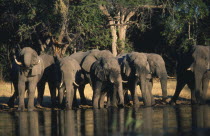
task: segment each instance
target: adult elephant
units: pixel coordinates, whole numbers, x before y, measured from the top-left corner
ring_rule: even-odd
[[[76,104],[76,90],[79,86],[80,85],[85,83],[83,83],[84,79],[84,76],[81,70],[81,68],[77,61],[69,56],[63,58],[59,58],[57,55],[57,57],[59,64],[59,68],[61,75],[60,80],[61,82],[58,95],[59,97],[59,102],[60,106],[63,102],[64,95],[64,91],[66,95],[65,107],[67,110],[72,109],[73,102],[73,98]],[[66,93],[65,91],[66,89]]]
[[[84,74],[84,80],[83,84],[80,84],[78,88],[80,95],[81,100],[81,104],[82,104],[86,105],[87,103],[84,93],[84,89],[86,84],[90,83],[91,85],[90,73],[90,69],[93,63],[99,59],[99,58],[103,57],[110,58],[108,57],[113,57],[113,55],[110,51],[106,50],[103,50],[101,51],[97,49],[92,49],[94,50],[90,50],[85,52],[80,51],[80,52],[73,53],[73,54],[69,56],[74,59],[78,62],[82,69],[82,73]]]
[[[186,84],[188,85],[188,86],[191,90],[191,100],[192,104],[205,104],[207,99],[207,93],[210,75],[210,70],[209,72],[210,64],[210,46],[195,45],[190,48],[188,52],[185,53],[180,55],[177,62],[177,72],[176,70],[177,76],[177,83],[175,92],[170,102],[170,104],[175,104],[178,97],[181,91]]]
[[[148,90],[148,85],[147,87],[148,81],[151,77],[150,71],[149,64],[147,60],[147,56],[143,53],[133,52],[131,53],[125,54],[121,56],[118,57],[118,60],[121,66],[121,72],[123,80],[128,81],[124,88],[130,90],[132,98],[133,98],[134,107],[139,107],[140,104],[139,101],[136,88],[138,84],[139,86],[140,84],[140,89],[142,93],[143,101],[145,106],[150,106],[154,104],[154,99],[151,93],[152,92]]]
[[[168,77],[166,69],[164,60],[163,59],[160,55],[153,53],[146,53],[147,59],[148,62],[150,67],[150,71],[152,75],[152,77],[150,81],[149,83],[148,81],[148,88],[151,92],[152,91],[153,83],[153,77],[158,77],[160,80],[162,92],[162,101],[164,101],[165,102],[167,98],[167,77]]]
[[[14,101],[18,95],[19,97],[19,103],[18,110],[24,111],[23,110],[25,109],[24,98],[25,91],[27,88],[29,95],[28,106],[28,110],[31,111],[34,109],[34,100],[35,90],[37,86],[37,84],[39,84],[38,91],[38,98],[42,94],[43,94],[45,82],[47,81],[43,75],[49,71],[53,72],[52,66],[53,68],[54,61],[53,57],[48,57],[50,56],[44,55],[38,56],[37,52],[31,48],[29,47],[24,47],[20,52],[19,56],[16,58],[15,56],[15,60],[16,64],[13,69],[15,69],[13,74],[15,75],[16,79],[14,78],[13,82],[15,90],[14,94],[13,95],[10,99],[8,103],[8,104],[12,106],[14,105]],[[56,81],[55,83],[53,79],[53,82],[49,84],[51,93],[51,97],[53,104],[55,103],[56,91],[55,92],[56,85]],[[42,97],[38,99],[39,103],[41,103],[42,99]],[[53,75],[52,72],[51,75]],[[48,58],[47,60],[45,59]]]
[[[81,69],[83,76],[84,74],[84,79],[82,83],[79,84],[78,88],[80,96],[82,106],[83,105],[87,105],[87,101],[84,94],[84,89],[86,84],[90,83],[90,79],[88,77],[87,79],[86,72],[84,69]],[[81,68],[84,58],[92,52],[95,51],[100,51],[98,50],[90,50],[85,52],[80,51],[72,54],[70,56],[71,58],[77,61]]]
[[[120,71],[120,66],[118,63],[117,59],[113,57],[107,58],[102,57],[93,63],[90,69],[90,74],[93,91],[93,107],[96,108],[104,108],[104,99],[107,93],[108,100],[109,98],[111,106],[117,106],[117,97],[117,93],[120,99],[119,102],[120,106],[124,106],[123,88],[122,85],[122,79]]]

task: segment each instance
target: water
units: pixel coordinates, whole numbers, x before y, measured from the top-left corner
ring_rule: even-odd
[[[183,106],[168,106],[141,108],[135,109],[131,108],[115,109],[100,109],[96,110],[90,109],[82,109],[65,111],[61,110],[55,111],[45,111],[23,112],[0,112],[0,136],[28,136],[26,135],[35,136],[51,135],[54,136],[81,136],[85,135],[90,136],[94,135],[97,136],[103,136],[112,135],[116,136],[125,135],[133,135],[148,136],[152,135],[159,136],[164,136],[168,135],[170,136],[177,135],[192,136],[190,135],[199,136],[204,136],[210,134],[210,106],[205,105],[201,106],[193,106],[187,105]]]

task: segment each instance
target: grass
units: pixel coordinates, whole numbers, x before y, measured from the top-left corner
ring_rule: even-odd
[[[6,103],[8,101],[9,97],[11,97],[14,91],[14,90],[13,86],[11,91],[11,83],[1,82],[0,83],[0,103]],[[153,92],[152,92],[155,97],[155,99],[160,99],[162,95],[161,87],[160,84],[159,79],[154,79]],[[176,85],[176,81],[175,79],[171,79],[169,80],[168,81],[168,87],[167,85],[168,93],[168,102],[170,99],[173,95],[175,90]],[[179,99],[181,101],[183,101],[188,100],[188,102],[191,98],[191,94],[189,89],[186,85],[180,94]],[[85,95],[87,99],[91,100],[92,98],[93,93],[92,89],[90,85],[86,85],[85,90]],[[45,92],[44,96],[48,98],[49,101],[50,99],[50,94],[49,90],[48,85],[46,85]],[[210,98],[210,87],[208,90],[208,98]],[[141,97],[141,93],[138,86],[137,91],[138,89],[138,93]],[[79,98],[79,94],[77,90],[77,98]],[[37,92],[36,95],[34,96],[37,96]]]

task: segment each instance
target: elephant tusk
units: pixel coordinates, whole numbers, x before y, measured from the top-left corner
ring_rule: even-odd
[[[22,65],[21,61],[20,63],[15,57],[15,61],[17,65]]]
[[[39,59],[37,64],[41,63],[40,62],[40,59]]]
[[[175,79],[175,77],[167,76],[167,79]]]
[[[187,71],[191,71],[192,70],[190,66],[187,70]]]
[[[73,82],[75,86],[79,87],[79,85],[75,82]]]
[[[122,80],[122,83],[128,83],[128,81],[126,81]]]
[[[63,84],[63,83],[62,81],[59,87],[61,88]]]

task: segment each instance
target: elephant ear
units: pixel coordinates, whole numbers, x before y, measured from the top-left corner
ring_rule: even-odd
[[[32,76],[40,75],[42,72],[42,68],[43,70],[42,65],[41,61],[40,63],[41,59],[42,58],[38,57],[39,61],[39,64],[33,66],[31,73],[31,77]]]
[[[122,72],[128,77],[129,76],[131,72],[131,68],[130,68],[128,60],[127,62],[127,57],[124,57],[122,65]]]
[[[103,66],[100,61],[99,59],[98,61],[97,61],[94,63],[92,68],[95,76],[102,81],[105,81],[106,79],[106,72]]]
[[[82,67],[86,72],[90,72],[91,67],[92,65],[96,60],[97,59],[93,56],[88,56],[90,55],[86,56],[84,60],[83,59]]]
[[[32,58],[31,63],[32,66],[36,65],[40,62],[40,58],[38,56],[37,52],[35,50],[32,54]]]

